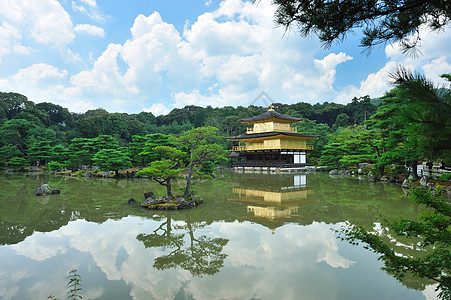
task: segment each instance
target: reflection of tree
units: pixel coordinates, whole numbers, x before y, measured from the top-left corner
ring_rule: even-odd
[[[214,238],[203,235],[196,238],[194,234],[195,232],[191,223],[187,221],[186,225],[181,227],[187,231],[185,234],[176,234],[172,233],[171,220],[169,216],[166,221],[159,226],[152,234],[142,234],[138,235],[137,239],[143,242],[146,248],[151,247],[159,247],[163,250],[171,249],[171,253],[155,258],[154,267],[159,270],[174,268],[179,266],[183,269],[188,271],[194,276],[212,275],[218,272],[220,268],[224,265],[224,260],[228,255],[221,253],[223,248],[229,241],[223,238]],[[190,240],[187,244],[184,239],[187,232]],[[163,228],[166,224],[166,229]]]

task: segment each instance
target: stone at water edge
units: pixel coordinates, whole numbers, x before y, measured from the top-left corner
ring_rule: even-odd
[[[420,180],[420,185],[426,187],[428,183],[426,176],[423,176]]]
[[[50,188],[48,184],[41,184],[43,185],[39,185],[36,189],[36,195],[46,195],[50,192]]]
[[[376,182],[378,178],[376,175],[370,175],[369,177],[369,181],[372,182]]]
[[[144,200],[147,200],[149,198],[154,197],[154,193],[152,192],[148,192],[144,193]]]
[[[403,189],[404,188],[408,188],[410,183],[408,179],[405,179],[402,184]]]
[[[329,175],[338,175],[338,170],[334,169],[335,170],[331,170],[329,173]]]
[[[168,210],[186,209],[195,207],[196,206],[203,202],[203,199],[198,196],[192,195],[186,199],[182,197],[176,197],[178,196],[170,197],[166,196],[148,197],[141,205],[141,206],[149,209]]]

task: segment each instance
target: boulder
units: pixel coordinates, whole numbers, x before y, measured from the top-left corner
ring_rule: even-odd
[[[85,177],[93,177],[93,172],[88,171],[90,172],[86,172],[82,175]]]
[[[409,188],[409,185],[410,183],[408,179],[405,179],[402,183],[402,187],[405,188]]]
[[[331,170],[329,173],[329,175],[338,175],[338,170],[334,169],[335,170]]]
[[[397,179],[395,175],[383,175],[385,176],[381,176],[380,180],[386,182],[396,182]]]
[[[451,186],[446,187],[442,188],[442,193],[447,196],[450,197],[451,197]]]
[[[41,184],[43,185],[39,185],[36,189],[36,195],[38,196],[42,195],[46,195],[50,192],[50,188],[48,184]]]
[[[154,193],[152,192],[148,192],[144,193],[144,199],[147,200],[149,198],[154,197]]]
[[[376,175],[370,175],[369,177],[369,181],[372,182],[376,182],[378,178]]]
[[[141,206],[149,209],[168,210],[186,209],[195,207],[196,206],[203,202],[203,201],[199,196],[195,196],[191,195],[186,198],[180,197],[170,197],[166,196],[148,197],[141,205]]]
[[[423,176],[420,180],[420,185],[424,187],[426,187],[428,182],[426,176]]]
[[[339,172],[338,170],[338,175],[350,175],[350,172],[347,170],[340,170]]]

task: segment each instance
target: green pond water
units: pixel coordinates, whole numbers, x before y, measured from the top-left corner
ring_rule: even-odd
[[[361,224],[369,229],[380,227],[380,215],[389,218],[417,218],[422,209],[415,205],[397,184],[370,183],[365,177],[332,177],[324,173],[257,174],[222,171],[216,179],[195,184],[194,191],[204,199],[204,204],[192,210],[170,211],[150,211],[135,205],[125,204],[130,197],[142,203],[144,192],[153,191],[161,195],[166,189],[146,179],[122,180],[87,178],[70,178],[41,175],[0,175],[0,299],[46,299],[50,294],[60,299],[66,299],[67,274],[74,268],[82,276],[82,299],[435,299],[434,283],[407,276],[402,284],[382,270],[383,265],[374,254],[360,246],[355,246],[339,240],[334,231],[348,224]],[[415,247],[410,240],[398,240],[392,235],[392,242],[399,253],[414,254]],[[34,196],[36,186],[44,183],[61,190],[61,195]]]

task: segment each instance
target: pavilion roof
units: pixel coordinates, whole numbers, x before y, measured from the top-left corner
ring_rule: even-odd
[[[291,123],[298,122],[302,120],[302,118],[298,118],[285,115],[277,112],[273,109],[271,108],[266,112],[256,116],[249,118],[240,120],[242,121],[240,122],[247,123],[254,123],[261,122],[265,120],[274,119],[279,119],[279,120]]]

